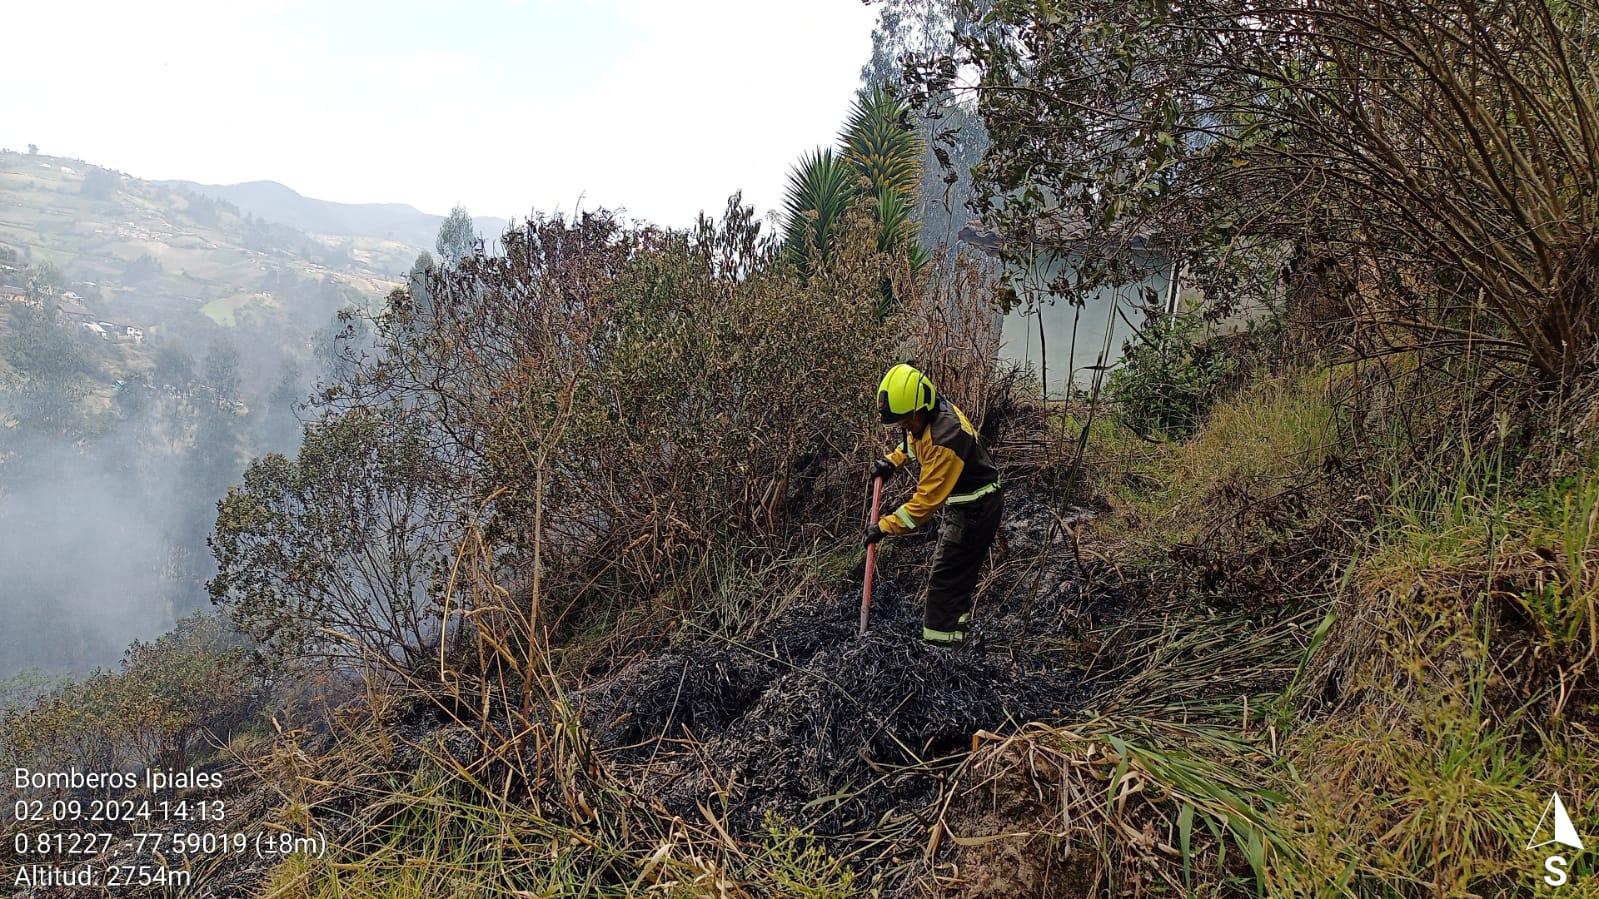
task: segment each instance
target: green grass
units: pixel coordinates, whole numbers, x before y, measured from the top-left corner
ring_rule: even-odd
[[[1599,549],[1591,526],[1599,510],[1599,472],[1591,468],[1558,485],[1527,485],[1509,476],[1496,443],[1485,448],[1461,441],[1453,467],[1430,471],[1396,468],[1383,480],[1392,485],[1336,607],[1338,621],[1313,663],[1312,696],[1334,683],[1344,701],[1328,715],[1290,723],[1281,772],[1284,792],[1297,798],[1286,820],[1305,852],[1303,864],[1278,872],[1283,890],[1299,895],[1505,895],[1540,887],[1542,855],[1523,849],[1552,790],[1559,789],[1580,819],[1592,810],[1591,784],[1599,780],[1599,757],[1588,717],[1572,719],[1562,686],[1579,683],[1590,667],[1594,606],[1599,597]],[[1589,879],[1560,895],[1599,895],[1599,884]]]
[[[1277,377],[1261,382],[1213,407],[1202,428],[1184,442],[1148,441],[1117,423],[1114,414],[1095,415],[1084,449],[1084,466],[1093,487],[1111,503],[1113,515],[1095,527],[1101,536],[1126,541],[1127,561],[1162,559],[1173,544],[1198,540],[1212,530],[1228,510],[1314,480],[1327,455],[1341,452],[1325,370]],[[1083,412],[1066,412],[1057,420],[1060,433],[1073,440],[1087,417]]]
[[[213,301],[200,308],[200,312],[218,324],[228,327],[234,327],[236,323],[235,311],[238,304],[235,299]]]
[[[1378,462],[1366,473],[1375,522],[1347,531],[1352,561],[1325,560],[1342,574],[1332,591],[1279,596],[1279,625],[1178,607],[1104,639],[1137,648],[1123,665],[1134,672],[1099,702],[1104,720],[1032,735],[1033,748],[990,759],[981,776],[1074,812],[1055,832],[1095,849],[1070,856],[1108,882],[1137,883],[1146,894],[1356,897],[1599,895],[1593,860],[1575,856],[1571,882],[1554,893],[1542,883],[1544,853],[1524,848],[1552,791],[1559,790],[1581,831],[1599,815],[1599,748],[1593,730],[1599,711],[1592,687],[1599,603],[1599,461],[1552,483],[1528,482],[1509,469],[1496,442],[1445,439],[1434,468],[1382,461],[1411,458],[1407,447],[1375,445]],[[1121,562],[1163,559],[1174,545],[1214,530],[1232,495],[1258,496],[1315,482],[1327,454],[1343,454],[1327,372],[1272,379],[1216,407],[1200,431],[1184,443],[1145,443],[1105,418],[1095,422],[1088,445],[1088,469],[1113,504],[1113,515],[1095,525],[1092,538],[1115,546]],[[1038,783],[1040,744],[1052,746],[1056,782]]]

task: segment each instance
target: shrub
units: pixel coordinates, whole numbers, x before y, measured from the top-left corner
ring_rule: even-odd
[[[895,316],[879,316],[883,278],[914,286],[906,253],[881,251],[869,203],[857,204],[839,222],[830,256],[803,280],[782,258],[779,245],[735,196],[720,222],[705,218],[686,232],[625,225],[605,212],[534,220],[503,235],[503,256],[477,252],[425,273],[426,304],[398,290],[385,313],[371,318],[376,350],[353,363],[323,395],[323,414],[298,462],[268,456],[222,505],[213,546],[221,570],[211,589],[246,631],[285,651],[346,649],[385,661],[407,660],[434,641],[443,597],[469,591],[438,564],[445,534],[482,533],[490,562],[473,573],[513,587],[516,617],[563,634],[640,607],[678,619],[729,579],[738,583],[857,527],[864,467],[881,438],[870,394],[895,346],[911,346],[907,324],[921,298],[907,288]],[[752,622],[783,594],[757,588],[721,620]]]
[[[46,770],[65,770],[69,764],[85,770],[120,770],[123,765],[184,768],[210,740],[220,745],[252,721],[261,704],[261,689],[245,646],[220,617],[197,613],[180,620],[171,632],[151,642],[135,641],[128,650],[119,671],[98,673],[60,687],[27,706],[11,709],[0,722],[0,743],[6,763]]]
[[[307,430],[296,460],[271,453],[251,464],[240,487],[231,489],[218,506],[216,529],[209,541],[219,570],[208,586],[214,601],[228,609],[235,623],[276,657],[395,658],[407,663],[439,640],[437,571],[460,533],[452,516],[454,496],[443,465],[429,447],[425,423],[414,413],[394,405],[359,408],[327,417]]]
[[[1111,374],[1107,387],[1125,424],[1141,434],[1160,433],[1181,437],[1193,431],[1216,398],[1230,368],[1229,360],[1217,349],[1194,344],[1201,323],[1195,317],[1176,315],[1158,317],[1141,332],[1139,342],[1127,348],[1121,366]]]

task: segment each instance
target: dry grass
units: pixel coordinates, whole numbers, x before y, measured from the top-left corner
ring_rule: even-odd
[[[1224,615],[1181,600],[1189,594],[1167,576],[1139,619],[1103,637],[1098,676],[1109,685],[1089,722],[986,737],[947,792],[946,840],[959,846],[942,872],[949,889],[972,895],[1145,894],[1417,897],[1520,895],[1542,886],[1543,854],[1523,848],[1554,789],[1579,822],[1591,816],[1598,765],[1594,611],[1599,598],[1599,466],[1591,464],[1544,485],[1518,482],[1500,462],[1503,439],[1433,449],[1434,467],[1395,461],[1389,470],[1312,495],[1301,514],[1274,522],[1239,514],[1241,498],[1331,481],[1322,461],[1342,451],[1334,408],[1348,377],[1315,374],[1272,380],[1217,408],[1204,429],[1185,445],[1147,443],[1097,423],[1088,445],[1089,466],[1112,499],[1113,515],[1088,529],[1085,553],[1162,560],[1172,546],[1282,533],[1277,551],[1292,550],[1297,536],[1319,536],[1320,579],[1287,579],[1275,607]],[[1397,395],[1368,417],[1365,446],[1380,458],[1411,460],[1409,429],[1383,426],[1402,414]],[[1353,509],[1370,518],[1328,529],[1326,515],[1359,488],[1371,495]],[[1579,858],[1563,895],[1599,894],[1587,862]]]
[[[946,885],[964,895],[1245,895],[1285,858],[1294,859],[1298,852],[1271,814],[1280,797],[1261,788],[1260,773],[1271,760],[1241,735],[1208,727],[1134,716],[1112,716],[1059,728],[1033,724],[1010,736],[982,733],[974,737],[975,750],[952,783],[960,821],[941,820],[938,834],[959,848],[953,866],[945,869]]]
[[[626,775],[600,755],[557,671],[564,666],[537,623],[540,595],[516,598],[493,582],[493,550],[478,530],[462,540],[446,602],[469,609],[477,639],[440,654],[437,671],[418,672],[387,665],[391,688],[375,690],[339,736],[333,752],[309,757],[292,738],[280,747],[262,780],[283,785],[279,815],[296,832],[332,831],[335,843],[327,856],[294,855],[274,870],[262,894],[267,897],[607,896],[736,897],[763,895],[838,897],[849,895],[853,872],[803,830],[771,817],[760,840],[735,840],[715,809],[701,805],[702,820],[687,821],[634,791]]]

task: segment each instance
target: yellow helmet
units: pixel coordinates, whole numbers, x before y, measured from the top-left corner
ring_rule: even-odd
[[[907,364],[901,363],[890,369],[880,383],[878,394],[878,405],[883,424],[891,424],[899,421],[914,412],[932,410],[937,393],[932,383],[917,369]]]

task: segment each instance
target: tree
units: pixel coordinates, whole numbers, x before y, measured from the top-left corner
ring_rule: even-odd
[[[202,385],[207,389],[214,407],[229,414],[233,413],[233,404],[239,400],[242,383],[237,349],[226,339],[219,338],[213,341],[204,360],[202,368]]]
[[[198,414],[194,442],[189,459],[189,474],[200,501],[208,503],[221,493],[224,486],[236,475],[240,461],[241,451],[237,412],[241,386],[237,350],[223,338],[213,342],[202,363],[201,372],[194,394]]]
[[[163,387],[170,387],[180,392],[187,390],[194,377],[194,360],[179,342],[169,338],[165,340],[156,348],[153,365],[153,381]]]
[[[66,276],[53,264],[47,261],[32,266],[27,275],[26,280],[29,293],[36,298],[44,298],[47,302],[66,287]]]
[[[437,614],[441,566],[457,535],[444,468],[431,453],[420,418],[395,405],[332,415],[307,429],[296,459],[270,454],[250,464],[241,487],[230,489],[218,507],[215,531],[209,542],[219,570],[208,586],[213,602],[226,609],[239,629],[282,657],[317,656],[358,660],[412,660],[438,642],[443,626]]]
[[[79,192],[87,198],[94,200],[106,200],[115,194],[120,185],[120,178],[114,173],[103,168],[90,166],[87,170]]]
[[[428,284],[428,275],[436,266],[434,258],[424,250],[417,257],[407,275],[406,288],[418,318],[424,318],[431,313],[432,305]]]
[[[268,451],[291,452],[297,444],[301,430],[301,425],[297,412],[298,406],[305,401],[308,390],[298,364],[293,359],[284,362],[279,380],[265,402],[265,407],[262,411],[258,433],[258,444]]]
[[[921,69],[924,91],[953,91],[959,71],[977,71],[976,99],[992,143],[979,170],[974,207],[1016,253],[1033,245],[1112,261],[1100,270],[1083,273],[1076,289],[1113,279],[1140,242],[1158,241],[1178,251],[1212,299],[1272,295],[1284,265],[1318,252],[1352,289],[1347,332],[1362,352],[1387,355],[1412,350],[1470,354],[1512,382],[1540,390],[1574,384],[1599,346],[1599,290],[1594,290],[1593,236],[1599,222],[1599,61],[1591,51],[1593,4],[1522,0],[1486,5],[1460,0],[1429,4],[1336,2],[1264,6],[1243,0],[1074,0],[1065,4],[1030,0],[996,5],[987,29]]]
[[[343,383],[355,373],[373,346],[373,330],[369,320],[350,308],[338,311],[327,324],[312,335],[312,356],[317,365],[316,375],[319,380],[333,384]]]
[[[27,146],[27,151],[28,155],[37,155],[39,151],[37,145],[30,142]]]
[[[971,192],[971,171],[981,160],[988,138],[973,104],[960,102],[954,91],[913,97],[912,124],[924,147],[915,215],[923,247],[945,246],[950,258],[957,250],[958,232],[967,222],[966,204]],[[872,56],[860,73],[864,90],[882,89],[909,98],[907,72],[932,59],[949,56],[965,40],[982,31],[984,18],[992,8],[992,0],[883,0],[872,36]]]
[[[140,285],[145,284],[159,277],[164,269],[158,258],[148,253],[144,253],[138,257],[125,263],[124,272],[124,282],[130,285]]]
[[[241,240],[245,248],[259,253],[268,253],[277,247],[277,237],[270,223],[252,214],[246,214],[244,221],[244,233]]]
[[[473,254],[480,248],[480,241],[475,231],[473,220],[463,205],[456,205],[441,225],[436,240],[436,249],[442,265],[455,265],[462,259]]]
[[[88,421],[80,404],[90,390],[90,376],[95,374],[97,365],[90,353],[89,344],[75,327],[57,323],[45,309],[26,305],[13,305],[10,310],[9,329],[0,339],[0,354],[21,377],[21,381],[5,393],[4,398],[21,434],[51,435],[55,437],[80,437]]]
[[[186,192],[180,192],[185,202],[185,212],[187,216],[199,224],[211,227],[218,227],[221,222],[221,207],[217,201],[212,198],[197,194]]]

